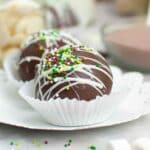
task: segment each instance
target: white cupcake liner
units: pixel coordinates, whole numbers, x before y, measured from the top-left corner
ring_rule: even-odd
[[[8,78],[9,81],[13,83],[12,84],[15,86],[13,87],[20,88],[22,86],[24,82],[21,80],[19,75],[17,67],[17,63],[19,60],[20,55],[20,51],[16,50],[17,51],[13,51],[8,54],[5,59],[3,63],[4,69]]]
[[[48,122],[55,125],[62,126],[81,126],[90,125],[98,123],[105,121],[112,115],[114,111],[118,109],[118,108],[123,102],[132,100],[139,92],[142,86],[143,78],[143,76],[139,73],[131,73],[121,76],[119,80],[120,82],[115,90],[112,90],[112,92],[110,95],[101,97],[98,96],[96,99],[89,102],[85,101],[79,101],[75,99],[69,100],[71,99],[66,98],[64,99],[58,98],[55,100],[52,99],[48,101],[40,101],[39,99],[35,99],[34,96],[34,82],[33,80],[29,82],[24,84],[24,85],[19,91],[20,96],[28,102],[33,108],[34,109]]]

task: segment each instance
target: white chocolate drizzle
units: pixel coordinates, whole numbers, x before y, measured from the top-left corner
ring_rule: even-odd
[[[30,45],[40,40],[42,40],[44,39],[46,43],[46,47],[47,47],[45,50],[54,46],[59,47],[58,41],[62,40],[63,43],[65,43],[65,45],[80,45],[81,43],[76,39],[70,35],[63,32],[52,30],[46,30],[36,33],[32,34],[34,35],[29,36],[29,37],[24,43],[22,47],[24,49]],[[41,61],[41,58],[40,58],[36,56],[27,56],[23,58],[19,61],[19,65],[21,65],[23,63],[32,61],[37,60],[37,61]],[[42,38],[43,35],[43,39]]]
[[[76,95],[76,99],[77,97],[80,101],[80,95],[75,91],[74,87],[80,85],[87,85],[96,90],[101,96],[105,94],[103,91],[105,91],[107,88],[106,83],[103,82],[100,78],[93,74],[93,70],[95,70],[101,74],[102,74],[112,82],[112,76],[109,67],[107,66],[105,61],[103,57],[95,51],[93,53],[93,49],[91,49],[87,51],[87,48],[85,47],[75,47],[77,51],[84,51],[84,53],[90,53],[93,55],[98,56],[95,58],[99,58],[99,62],[98,59],[91,58],[87,56],[83,56],[79,55],[79,58],[84,58],[92,63],[93,64],[84,63],[75,65],[75,70],[71,71],[69,66],[65,68],[66,75],[66,79],[63,79],[65,78],[61,76],[61,77],[58,76],[54,77],[54,81],[52,82],[50,87],[43,93],[43,91],[42,91],[44,87],[50,84],[50,82],[51,81],[47,80],[47,76],[52,73],[52,70],[50,69],[47,70],[42,73],[40,72],[41,68],[38,69],[39,74],[37,78],[36,79],[35,86],[39,89],[35,89],[35,93],[38,98],[39,96],[41,100],[45,100],[54,99],[60,95],[61,93],[62,92],[68,88],[68,87],[72,89]],[[80,74],[85,75],[84,77],[80,77]],[[57,92],[54,92],[54,89],[58,89]],[[97,67],[96,64],[99,64],[100,66],[101,67]],[[40,68],[42,64],[41,62],[40,66]]]

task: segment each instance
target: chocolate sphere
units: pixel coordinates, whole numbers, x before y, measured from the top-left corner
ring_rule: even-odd
[[[43,54],[45,51],[46,50],[50,50],[55,48],[59,48],[65,45],[78,45],[80,42],[69,35],[66,34],[62,32],[55,31],[49,30],[51,31],[44,31],[31,35],[24,44],[22,50],[19,61],[19,65],[18,70],[20,76],[23,81],[28,81],[34,78],[36,71],[36,67],[39,63]]]
[[[61,98],[62,99],[67,98],[71,99],[76,98],[74,99],[89,101],[94,99],[98,96],[108,95],[111,91],[112,85],[112,74],[110,69],[107,63],[103,57],[96,51],[90,48],[87,48],[83,46],[66,46],[60,48],[56,51],[57,50],[52,50],[49,52],[44,54],[41,62],[38,69],[37,75],[35,79],[36,80],[35,85],[35,97],[41,100],[43,100],[47,101],[53,99]]]

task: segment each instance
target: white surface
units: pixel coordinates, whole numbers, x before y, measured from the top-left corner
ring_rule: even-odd
[[[91,130],[81,131],[68,132],[40,131],[36,131],[19,128],[12,127],[4,125],[0,125],[0,144],[3,149],[1,150],[12,150],[10,145],[8,144],[12,141],[19,141],[22,145],[18,148],[17,149],[14,145],[14,150],[64,150],[64,145],[70,138],[73,141],[71,145],[67,150],[88,150],[88,146],[90,145],[94,145],[98,148],[95,150],[105,150],[107,142],[110,140],[117,138],[125,138],[129,140],[129,142],[135,141],[133,140],[137,138],[137,137],[146,136],[150,138],[150,133],[148,132],[150,129],[149,125],[150,123],[150,116],[147,116],[140,119],[141,120],[134,121],[129,123],[111,127],[95,129]],[[34,139],[36,139],[43,143],[44,139],[49,141],[49,145],[45,145],[40,149],[38,148],[30,142]]]
[[[107,150],[131,150],[131,147],[129,142],[125,139],[119,139],[117,140],[112,140],[108,143],[107,148]]]
[[[132,145],[133,149],[134,150],[150,150],[150,139],[148,138],[143,137],[143,138],[136,139],[133,143]]]
[[[94,130],[76,131],[69,132],[61,131],[63,132],[53,131],[39,131],[27,130],[27,129],[11,127],[6,125],[0,125],[0,144],[3,150],[50,150],[48,149],[57,150],[63,150],[64,148],[64,144],[68,142],[69,138],[73,141],[70,147],[64,150],[83,150],[83,149],[88,150],[89,145],[95,145],[97,149],[96,150],[102,149],[106,148],[106,143],[114,138],[127,138],[128,140],[132,140],[139,136],[148,136],[149,132],[146,132],[150,129],[148,123],[150,123],[150,117],[146,116],[148,117],[143,117],[136,121],[131,122],[124,124],[110,127],[93,129]],[[0,99],[0,109],[2,113],[0,113],[0,119],[3,119],[3,122],[7,122],[8,117],[11,122],[19,125],[18,122],[20,123],[25,122],[27,126],[39,128],[50,128],[54,130],[58,130],[59,128],[55,126],[51,126],[47,123],[43,121],[39,120],[37,114],[23,101],[19,97],[13,101],[12,96],[16,90],[9,82],[8,83],[6,77],[1,71],[2,76],[0,76],[0,81],[5,81],[0,86],[1,90],[0,94],[4,96],[7,93],[7,97],[9,98],[9,101],[1,102],[5,99]],[[120,107],[120,109],[114,113],[113,117],[108,121],[103,123],[103,125],[124,122],[122,121],[127,121],[126,119],[130,120],[138,118],[142,115],[139,112],[139,107],[133,106],[131,100],[131,105],[126,105],[126,107]],[[38,143],[41,143],[42,147],[40,148],[36,145],[32,143],[33,138],[39,141]],[[10,146],[11,141],[15,142],[19,142],[19,146]],[[19,107],[14,109],[13,107],[8,109],[7,108],[9,104],[14,105],[14,101],[16,107]],[[10,88],[12,92],[8,94],[9,93],[4,91],[9,88]],[[44,140],[48,140],[49,143],[46,145],[43,144]],[[7,117],[3,115],[7,112]],[[147,105],[148,110],[150,110],[150,107]],[[17,118],[14,121],[14,115]],[[26,118],[22,118],[22,114],[24,117]],[[61,130],[65,130],[62,127]],[[70,128],[71,131],[74,128]],[[130,112],[130,114],[127,113]],[[34,122],[34,127],[33,125]],[[88,128],[90,127],[85,127]]]

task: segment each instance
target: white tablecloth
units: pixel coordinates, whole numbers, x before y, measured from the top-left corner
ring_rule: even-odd
[[[4,125],[0,125],[0,150],[88,150],[89,145],[94,145],[96,148],[96,150],[105,150],[106,143],[110,140],[116,138],[125,138],[127,139],[131,142],[136,138],[143,136],[145,137],[145,136],[150,138],[150,115],[143,117],[138,120],[128,123],[111,127],[95,129],[82,131],[68,132],[62,132],[40,131],[36,131],[13,127]],[[71,138],[72,142],[70,146],[65,149],[64,146]],[[49,144],[44,144],[45,140]]]

